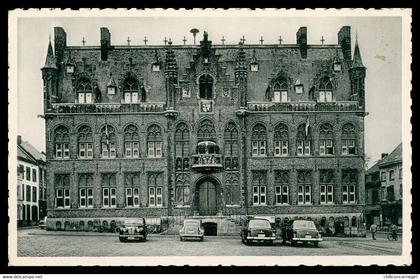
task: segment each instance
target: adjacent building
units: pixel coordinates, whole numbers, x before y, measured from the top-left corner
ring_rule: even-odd
[[[308,45],[307,40],[307,27],[301,27],[296,34],[296,43],[290,44],[245,44],[245,37],[236,45],[214,44],[205,31],[199,45],[174,45],[166,39],[163,45],[131,45],[113,45],[110,31],[103,26],[100,30],[100,46],[67,46],[67,35],[62,27],[54,27],[54,52],[50,41],[42,74],[44,82],[44,108],[46,124],[46,142],[49,228],[54,229],[92,229],[95,224],[111,225],[119,218],[138,216],[152,217],[193,216],[209,220],[231,216],[260,215],[273,216],[278,220],[297,218],[313,218],[326,233],[358,234],[364,226],[363,211],[365,203],[364,143],[365,93],[365,71],[357,39],[353,57],[350,27],[345,25],[338,33],[338,44]]]
[[[403,195],[402,191],[403,187],[402,177],[403,179],[402,166],[402,142],[389,154],[387,153],[381,153],[381,159],[367,171],[366,176],[366,209],[365,209],[367,225],[374,223],[380,226],[387,226],[394,224],[401,226],[402,224],[402,207]]]
[[[29,143],[21,140],[23,139],[19,135],[17,139],[18,157],[18,164],[17,169],[18,173],[17,194],[17,222],[18,226],[28,226],[37,224],[39,220],[46,216],[47,211],[46,204],[46,185],[45,181],[46,169],[46,161],[45,156],[38,151]]]

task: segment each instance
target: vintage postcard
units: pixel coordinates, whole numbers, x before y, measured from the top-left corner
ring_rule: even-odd
[[[178,265],[295,266],[411,265],[411,123],[411,9],[326,9],[304,10],[282,9],[224,9],[168,10],[84,9],[78,10],[30,9],[9,11],[9,217],[9,266],[97,265],[134,266]]]

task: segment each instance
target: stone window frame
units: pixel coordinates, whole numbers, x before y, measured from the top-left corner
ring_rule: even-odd
[[[37,182],[37,170],[34,168],[32,168],[32,182]]]
[[[92,82],[88,77],[83,76],[79,78],[77,84],[76,88],[77,100],[78,104],[93,104],[95,100],[94,92]],[[89,102],[88,100],[89,97]]]
[[[199,76],[197,80],[198,84],[198,98],[202,100],[213,100],[215,96],[215,91],[214,93],[215,87],[215,79],[211,74],[207,73],[204,73]],[[205,91],[202,95],[202,90]],[[211,85],[210,90],[208,87]],[[210,94],[210,95],[207,94],[211,93]]]
[[[81,159],[93,159],[93,135],[91,127],[87,125],[82,125],[78,130],[77,134],[78,152],[78,158]],[[81,156],[83,151],[85,155]]]
[[[271,101],[273,102],[280,103],[287,103],[289,100],[289,89],[289,84],[286,78],[282,76],[279,76],[273,83],[273,93]],[[278,98],[276,101],[276,94],[277,93]]]
[[[324,76],[319,80],[318,91],[317,102],[323,103],[332,102],[334,101],[333,88],[333,84],[331,78],[328,76]],[[323,100],[321,100],[321,95],[323,95]],[[328,99],[328,94],[331,97],[329,98]]]
[[[175,141],[175,165],[176,171],[189,171],[190,165],[190,154],[191,150],[190,141],[190,133],[188,125],[184,122],[182,122],[177,124],[174,135]]]
[[[190,207],[191,205],[191,182],[189,173],[178,173],[176,174],[175,185],[175,201],[176,207]]]
[[[342,149],[341,154],[344,155],[357,155],[357,138],[355,125],[351,123],[347,123],[345,124],[344,124],[341,130],[341,145]]]
[[[134,125],[134,124],[130,124],[125,127],[124,132],[124,157],[127,158],[139,158],[140,156],[140,139],[137,126]]]
[[[148,172],[147,175],[148,175],[147,180],[148,186],[147,184],[148,192],[148,207],[163,207],[163,172]],[[160,198],[160,203],[159,201]]]
[[[70,208],[71,205],[70,200],[70,174],[55,174],[54,181],[55,198],[54,201],[55,208]],[[60,199],[62,199],[61,203],[60,201],[61,207],[59,204]]]
[[[54,131],[54,151],[55,159],[70,159],[70,152],[69,148],[70,144],[69,129],[63,125],[59,125]]]
[[[104,159],[112,159],[117,158],[117,139],[114,127],[108,124],[107,124],[102,127],[101,132],[101,158]]]
[[[267,155],[267,129],[265,125],[261,123],[258,123],[253,126],[252,130],[251,139],[251,156],[254,157],[266,157]]]
[[[117,206],[116,189],[117,188],[116,173],[102,173],[101,176],[101,186],[102,192],[101,190],[102,198],[102,207],[105,208],[116,208]]]
[[[268,186],[267,179],[267,171],[263,170],[259,170],[257,171],[253,171],[252,174],[252,193],[253,197],[252,201],[252,205],[261,206],[265,206],[268,204],[267,201],[267,190]]]
[[[151,124],[147,129],[147,151],[148,149],[147,156],[149,158],[162,158],[163,156],[163,139],[162,130],[160,126],[156,124]]]
[[[32,200],[30,200],[34,203],[37,203],[38,201],[37,190],[38,190],[37,188],[39,187],[33,186],[32,187]]]
[[[145,96],[143,96],[144,92],[141,92],[141,87],[140,83],[138,79],[132,76],[127,76],[123,81],[122,86],[122,90],[123,94],[122,99],[123,100],[125,104],[132,104],[139,103],[139,101],[145,101]]]
[[[334,128],[332,124],[326,122],[326,123],[321,124],[319,130],[319,155],[322,156],[331,156],[335,154]]]
[[[326,169],[328,170],[320,170],[320,174],[319,172],[320,177],[319,181],[320,187],[320,204],[334,204],[334,170]]]
[[[224,130],[224,148],[225,170],[233,170],[235,171],[239,169],[239,134],[237,126],[234,122],[229,122],[226,126]]]
[[[298,197],[297,204],[300,205],[305,205],[312,204],[313,200],[312,189],[313,184],[312,177],[312,171],[310,170],[298,170],[297,173],[297,177]],[[303,180],[302,178],[303,175]]]
[[[211,119],[205,118],[204,119],[200,121],[197,131],[197,137],[198,141],[208,140],[212,140],[214,141],[217,137],[216,129],[215,128],[214,123]]]
[[[225,204],[228,206],[236,206],[240,205],[241,201],[241,195],[239,179],[239,173],[237,172],[228,172],[226,173],[225,184]]]
[[[125,173],[124,174],[124,185],[125,203],[125,207],[133,208],[134,207],[140,207],[141,204],[140,199],[140,172],[127,172]],[[130,197],[131,199],[131,205],[129,201],[129,199]]]
[[[345,204],[355,204],[357,200],[357,183],[358,183],[357,179],[358,171],[356,170],[350,169],[348,170],[342,170],[342,203]]]
[[[92,173],[79,173],[78,176],[79,201],[79,208],[93,208],[94,206],[94,201],[93,197],[94,189],[94,174]],[[82,202],[82,201],[84,198],[84,206]]]
[[[311,129],[308,129],[308,135],[306,135],[306,125],[307,124],[303,123],[297,127],[296,142],[296,155],[299,156],[311,156],[312,154],[312,147],[311,149],[312,141],[312,134]]]
[[[274,131],[274,156],[279,157],[285,156],[289,156],[289,130],[287,125],[283,123],[280,123],[275,126]]]
[[[395,171],[394,170],[390,170],[389,173],[389,181],[394,181],[395,179]]]
[[[274,185],[275,195],[274,204],[277,205],[289,205],[290,203],[289,193],[290,177],[290,171],[288,170],[275,170],[274,175]],[[286,200],[285,202],[283,201]]]

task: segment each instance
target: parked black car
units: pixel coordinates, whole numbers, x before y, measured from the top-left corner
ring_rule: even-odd
[[[308,243],[312,243],[316,248],[322,240],[321,235],[317,229],[313,221],[307,220],[295,220],[283,225],[282,232],[282,240],[284,245],[288,240],[293,246],[298,242]]]
[[[119,239],[122,243],[128,240],[146,241],[147,235],[147,230],[146,223],[144,218],[138,218],[134,219],[128,219],[124,221],[124,225],[119,228]]]
[[[259,218],[253,218],[248,220],[247,220],[244,226],[241,231],[241,237],[242,243],[249,244],[254,241],[263,242],[271,245],[276,238],[275,233],[271,227],[271,225],[269,221],[265,219]]]

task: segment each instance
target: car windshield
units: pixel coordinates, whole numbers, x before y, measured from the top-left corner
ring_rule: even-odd
[[[184,221],[184,225],[187,226],[198,226],[199,222],[200,221],[192,220],[187,220],[189,221]]]
[[[294,221],[293,223],[293,227],[295,228],[302,229],[316,229],[314,222],[310,221]]]
[[[125,226],[142,226],[143,224],[143,220],[139,219],[141,220],[126,220],[124,223]]]
[[[266,228],[271,228],[270,224],[268,220],[250,220],[249,223],[249,227],[253,227]]]

